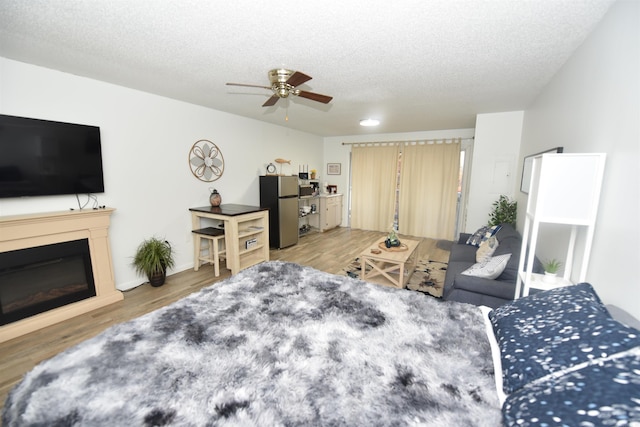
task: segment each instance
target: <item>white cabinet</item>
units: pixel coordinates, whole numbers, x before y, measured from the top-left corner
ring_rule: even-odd
[[[320,230],[323,231],[340,226],[342,221],[342,194],[336,194],[334,195],[324,195],[320,197]]]
[[[590,255],[606,157],[605,153],[570,153],[552,154],[546,153],[534,158],[526,212],[518,277],[515,297],[528,295],[530,288],[545,289],[539,277],[532,273],[531,268],[525,269],[525,265],[532,266],[534,259],[540,223],[562,224],[570,227],[571,231],[566,258],[563,263],[565,276],[557,281],[557,286],[570,284],[578,232],[584,235],[579,283],[585,281]]]

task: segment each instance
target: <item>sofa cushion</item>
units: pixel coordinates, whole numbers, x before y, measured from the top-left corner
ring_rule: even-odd
[[[504,270],[497,280],[511,282],[515,284],[517,277],[521,250],[522,240],[518,232],[509,224],[504,224],[495,236],[500,243],[493,256],[503,255],[509,253],[512,255]]]
[[[496,238],[501,242],[506,239],[512,237],[519,241],[521,244],[521,237],[518,231],[510,224],[504,223],[506,224],[501,224],[499,229],[495,233]]]
[[[491,279],[494,279],[500,275],[504,270],[512,254],[499,255],[501,256],[490,257],[487,261],[474,264],[460,274],[466,275]]]
[[[504,385],[504,391],[508,394],[541,377],[558,372],[581,363],[590,362],[640,345],[640,331],[627,327],[612,319],[605,307],[589,283],[583,283],[537,293],[505,304],[493,311],[489,314],[501,351]]]
[[[515,292],[515,287],[513,284],[505,282],[477,277],[458,274],[455,279],[455,289],[470,292],[487,295],[505,300],[513,300]]]
[[[454,262],[462,262],[469,263],[467,267],[475,262],[477,248],[474,246],[463,244],[454,244],[451,248],[449,259],[449,263]]]

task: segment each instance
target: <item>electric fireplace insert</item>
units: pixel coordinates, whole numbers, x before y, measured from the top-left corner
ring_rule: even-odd
[[[90,255],[88,238],[0,253],[0,325],[5,325],[50,310],[95,296],[96,292]]]

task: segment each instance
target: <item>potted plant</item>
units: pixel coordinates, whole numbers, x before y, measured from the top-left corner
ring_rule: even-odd
[[[543,263],[543,267],[545,271],[545,275],[544,280],[547,282],[554,282],[558,271],[562,264],[559,260],[553,259],[549,259]]]
[[[498,200],[493,203],[493,210],[491,211],[488,225],[493,226],[505,223],[511,224],[515,228],[516,224],[517,208],[517,201],[513,201],[504,195],[500,195]]]
[[[175,263],[170,242],[153,237],[142,242],[139,246],[137,250],[132,264],[135,268],[137,273],[146,275],[151,285],[155,287],[161,286],[165,283],[167,269],[173,267]]]

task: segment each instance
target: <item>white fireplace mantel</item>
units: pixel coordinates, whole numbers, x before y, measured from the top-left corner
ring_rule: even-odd
[[[0,327],[0,343],[11,339],[62,321],[113,303],[123,299],[122,293],[116,289],[108,233],[110,218],[115,209],[111,208],[43,213],[0,217],[0,253],[5,252],[82,239],[88,239],[96,292],[95,296],[17,321]]]

